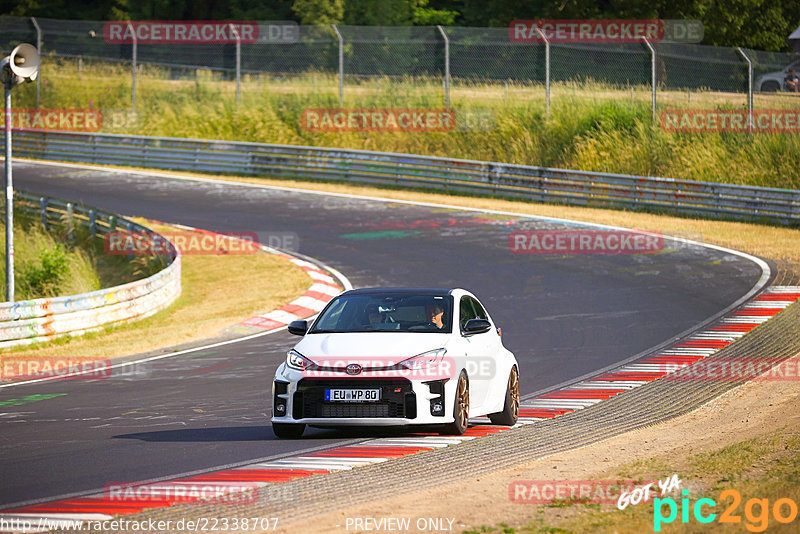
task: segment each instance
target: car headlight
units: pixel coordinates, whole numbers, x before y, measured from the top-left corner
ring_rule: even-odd
[[[287,366],[293,369],[298,370],[307,370],[312,368],[316,365],[312,361],[305,357],[294,349],[292,349],[287,353],[286,362]]]
[[[425,369],[439,365],[442,361],[446,352],[447,352],[445,348],[439,348],[415,356],[398,363],[398,367],[411,370]]]

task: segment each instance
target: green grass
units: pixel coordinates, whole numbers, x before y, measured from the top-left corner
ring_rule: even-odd
[[[539,85],[511,85],[507,96],[504,85],[455,83],[451,96],[452,106],[462,118],[483,112],[493,118],[483,131],[456,131],[444,133],[386,132],[308,132],[300,127],[299,118],[306,108],[339,107],[337,78],[324,74],[309,74],[288,79],[243,76],[241,103],[235,102],[235,84],[206,71],[199,71],[195,80],[170,80],[164,70],[144,66],[137,80],[137,115],[129,115],[131,77],[129,67],[86,64],[79,74],[74,63],[46,59],[42,73],[42,106],[52,108],[101,108],[104,116],[104,132],[352,148],[433,155],[609,172],[800,189],[800,137],[796,134],[670,134],[651,124],[650,94],[646,87],[618,88],[591,82],[553,85],[551,114],[546,114],[543,88]],[[344,108],[444,108],[441,81],[383,79],[366,81],[346,81]],[[660,93],[659,109],[702,108],[742,108],[745,104],[744,95],[676,91]],[[798,99],[784,95],[757,96],[756,108],[798,108]],[[15,90],[15,107],[35,107],[35,85],[29,84]]]
[[[85,229],[79,228],[69,237],[62,228],[53,228],[48,232],[38,221],[16,214],[15,219],[14,247],[15,301],[78,294],[125,283],[148,276],[164,267],[160,259],[138,256],[130,260],[125,256],[109,255],[104,252],[102,241],[90,237]],[[5,290],[6,283],[5,260],[5,225],[0,222],[0,261],[2,265],[0,272],[0,286]]]

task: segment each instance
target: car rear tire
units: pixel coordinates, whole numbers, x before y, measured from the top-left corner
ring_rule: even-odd
[[[456,388],[453,413],[454,419],[452,423],[445,425],[441,434],[454,435],[462,435],[468,429],[469,411],[469,386],[466,374],[463,370],[459,377]]]
[[[279,439],[299,439],[303,434],[306,426],[305,424],[289,423],[272,423],[273,432]]]
[[[503,411],[492,414],[489,414],[489,418],[493,424],[507,426],[513,426],[517,422],[519,414],[520,399],[519,384],[519,377],[517,369],[515,365],[510,372]]]
[[[761,92],[777,92],[780,90],[780,86],[778,82],[771,80],[764,82],[761,86]]]

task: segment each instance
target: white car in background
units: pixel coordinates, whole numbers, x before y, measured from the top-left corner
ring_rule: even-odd
[[[468,428],[468,418],[487,415],[494,424],[512,426],[517,422],[520,401],[518,365],[514,355],[503,346],[499,329],[474,295],[461,289],[398,288],[373,288],[348,291],[331,300],[309,328],[306,321],[296,321],[289,325],[289,332],[303,336],[276,371],[273,387],[273,431],[279,438],[299,438],[306,427],[395,426],[436,427],[440,433],[461,434]]]
[[[786,76],[794,69],[799,76],[800,74],[800,60],[795,60],[781,70],[767,73],[756,79],[754,89],[759,92],[767,92],[786,91],[785,82]]]

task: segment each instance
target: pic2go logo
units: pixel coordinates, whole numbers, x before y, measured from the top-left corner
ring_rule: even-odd
[[[738,524],[742,523],[742,518],[737,512],[739,506],[742,502],[742,498],[738,490],[729,489],[722,492],[719,497],[721,502],[730,499],[730,503],[717,520],[717,514],[710,511],[718,505],[712,498],[700,498],[691,506],[688,496],[689,492],[685,488],[682,492],[683,497],[680,505],[681,523],[686,524],[690,522],[690,511],[698,523],[707,524],[712,522]],[[787,524],[792,522],[798,517],[798,508],[796,503],[790,498],[777,499],[770,508],[770,500],[765,498],[751,498],[744,504],[744,513],[746,521],[745,528],[751,532],[763,532],[769,527],[770,512],[777,523]],[[679,512],[678,505],[674,499],[670,498],[654,498],[653,525],[654,532],[661,532],[663,524],[671,524],[676,520]],[[668,516],[664,515],[665,505],[668,510]]]

